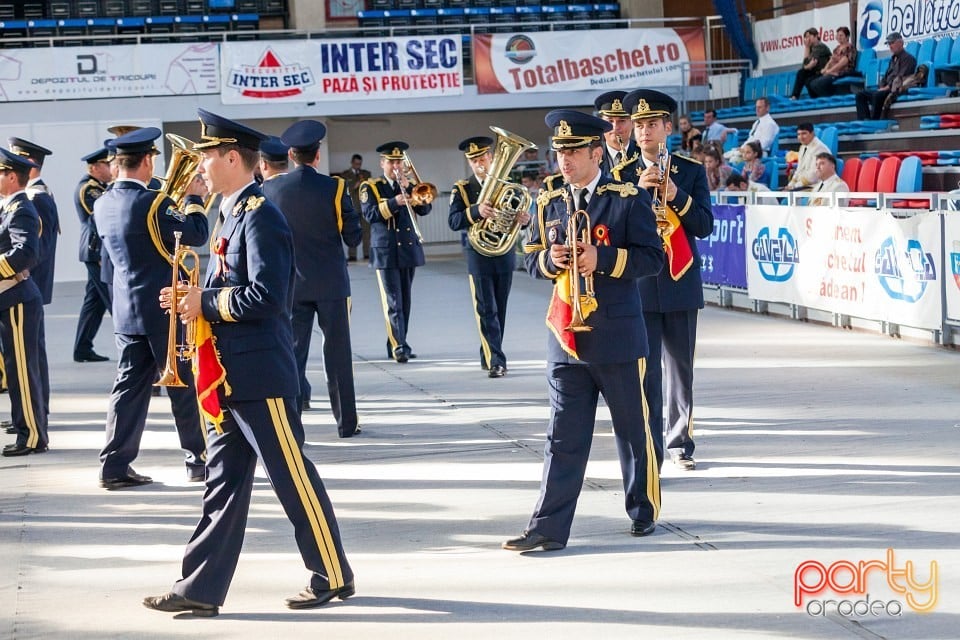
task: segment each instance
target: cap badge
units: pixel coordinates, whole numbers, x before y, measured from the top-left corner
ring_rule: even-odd
[[[394,147],[391,153],[391,155],[395,156],[399,156],[403,154],[399,147]]]
[[[470,143],[469,145],[468,152],[472,154],[472,153],[476,153],[480,150],[479,149],[478,145],[475,143]]]
[[[557,136],[566,137],[572,136],[572,130],[570,126],[566,120],[561,120],[557,129]]]
[[[617,99],[614,99],[611,106],[611,110],[614,111],[623,111],[623,108],[622,103],[620,99],[616,98]]]
[[[650,111],[649,105],[645,99],[640,99],[637,105],[636,112],[639,113],[644,113]]]

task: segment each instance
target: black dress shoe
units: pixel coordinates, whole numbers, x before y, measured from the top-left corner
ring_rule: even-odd
[[[348,262],[355,262],[357,261],[357,257],[355,256],[348,256],[347,261]]]
[[[393,353],[393,358],[396,362],[401,363],[406,363],[409,358],[405,351],[401,348],[396,348]]]
[[[108,357],[100,355],[92,351],[85,353],[74,353],[74,362],[102,362],[110,360]]]
[[[306,399],[302,401],[301,411],[309,411],[312,409],[310,399]]]
[[[525,531],[521,536],[506,541],[501,545],[503,549],[522,552],[529,551],[540,548],[545,551],[551,551],[565,549],[565,544],[556,541],[537,533]]]
[[[316,591],[311,587],[307,587],[295,596],[285,599],[285,605],[291,609],[302,609],[319,607],[336,598],[343,600],[347,599],[355,594],[355,586],[353,580],[351,582],[339,588],[322,591]]]
[[[344,438],[349,438],[362,433],[361,429],[358,425],[353,432],[344,434],[345,433],[341,433],[339,437]]]
[[[2,456],[7,457],[12,457],[28,455],[32,453],[43,453],[48,450],[48,446],[44,444],[36,447],[30,447],[25,445],[11,444],[3,447],[2,452]]]
[[[494,365],[490,370],[488,374],[488,378],[500,378],[506,376],[506,368],[502,365]]]
[[[647,520],[633,520],[631,528],[631,535],[638,537],[646,536],[652,534],[656,527],[656,522]]]
[[[205,468],[198,469],[187,469],[187,478],[188,482],[205,482],[206,477]]]
[[[152,478],[130,471],[128,474],[118,477],[100,480],[100,487],[110,490],[144,485],[152,483]]]
[[[218,615],[219,611],[219,606],[194,601],[178,594],[171,592],[166,593],[166,594],[144,598],[143,605],[148,608],[154,610],[172,613],[191,611],[194,616],[199,617],[214,617]]]
[[[406,356],[407,354],[408,359],[415,359],[418,357],[416,353],[412,352],[412,350],[408,348],[405,350]]]

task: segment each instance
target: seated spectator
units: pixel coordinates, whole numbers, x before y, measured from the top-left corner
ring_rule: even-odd
[[[771,191],[765,184],[752,182],[740,174],[734,173],[727,178],[725,185],[727,191],[748,192],[754,192]]]
[[[901,81],[895,78],[891,85],[891,90],[884,100],[879,119],[889,119],[892,106],[898,97],[906,93],[909,88],[914,87],[926,87],[929,72],[928,65],[920,64],[915,73],[906,77]]]
[[[760,145],[763,155],[769,155],[779,132],[780,127],[769,113],[770,107],[769,99],[764,96],[756,100],[755,107],[755,112],[758,118],[752,125],[749,133],[746,142],[757,141]]]
[[[767,167],[760,156],[761,152],[759,143],[755,141],[750,141],[741,146],[740,150],[741,156],[744,162],[740,172],[742,176],[752,182],[759,182],[764,184],[768,182]]]
[[[712,142],[718,142],[722,151],[728,134],[736,134],[738,129],[727,127],[717,120],[716,111],[711,109],[704,112],[704,128],[702,134],[702,141],[704,144]]]
[[[807,189],[818,180],[816,168],[819,154],[830,151],[825,144],[814,135],[814,126],[810,123],[806,122],[797,125],[797,137],[801,145],[798,152],[798,160],[796,168],[793,173],[785,188],[787,191]]]
[[[836,158],[828,152],[822,152],[816,155],[815,171],[819,181],[813,186],[812,192],[825,195],[811,196],[806,203],[812,206],[827,206],[831,204],[829,193],[850,193],[849,186],[836,174]]]
[[[725,186],[726,181],[733,172],[733,168],[724,162],[722,153],[718,149],[716,145],[712,143],[708,143],[704,149],[704,157],[703,162],[708,183],[709,191],[716,191]]]
[[[791,100],[798,100],[803,89],[809,81],[817,77],[830,59],[831,55],[829,48],[821,41],[818,29],[810,28],[805,31],[803,36],[805,49],[805,55],[801,67],[797,72],[792,93]]]
[[[704,148],[703,144],[699,141],[694,143],[691,153],[690,151],[690,157],[698,162],[703,163],[704,155]]]
[[[838,44],[826,65],[820,70],[820,75],[810,80],[807,85],[808,91],[811,97],[815,98],[833,95],[835,89],[833,85],[834,80],[851,74],[855,71],[856,51],[850,40],[850,30],[844,26],[837,29],[837,40]]]
[[[885,40],[893,54],[890,60],[889,66],[876,90],[862,90],[856,94],[856,101],[857,115],[859,120],[876,119],[881,119],[884,102],[895,86],[899,89],[904,79],[915,73],[917,65],[916,59],[904,49],[904,43],[899,32],[891,32]]]
[[[681,134],[681,150],[685,152],[689,155],[691,155],[695,144],[702,141],[702,134],[698,129],[694,128],[688,115],[682,115],[679,119],[679,127]]]

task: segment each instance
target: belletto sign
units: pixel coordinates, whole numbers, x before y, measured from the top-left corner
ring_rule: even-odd
[[[221,45],[222,100],[224,104],[238,104],[363,99],[383,99],[456,95],[464,93],[460,37],[435,36],[284,42],[228,42]]]
[[[0,57],[0,101],[30,101],[157,96],[218,93],[219,89],[218,49],[215,43],[175,44],[111,45],[96,47],[53,47],[4,50]]]
[[[704,37],[701,28],[679,28],[675,29],[627,29],[590,31],[590,39],[580,39],[573,49],[570,45],[570,32],[536,32],[516,34],[479,34],[474,37],[474,71],[479,94],[593,90],[626,86],[680,86],[704,80],[703,70],[684,64],[704,61]]]

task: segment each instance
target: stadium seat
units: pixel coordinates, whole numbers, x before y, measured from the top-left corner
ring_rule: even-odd
[[[862,163],[856,186],[853,190],[856,192],[867,193],[876,191],[877,179],[881,164],[880,158],[872,157],[866,160]],[[850,206],[872,206],[871,201],[860,199],[848,201]]]
[[[770,157],[763,160],[766,170],[766,184],[770,189],[772,191],[776,191],[779,187],[779,166],[778,159],[774,157]]]
[[[933,38],[927,38],[921,41],[918,52],[915,56],[918,64],[931,63],[934,57],[935,50],[938,42]]]
[[[915,41],[909,41],[904,44],[904,50],[915,58],[918,56],[920,49],[920,41],[913,40]]]
[[[901,158],[894,156],[883,158],[878,174],[875,191],[883,193],[891,193],[896,191],[897,183],[897,177],[901,163]]]
[[[838,151],[838,130],[836,126],[828,126],[823,131],[819,138],[830,151],[830,153],[836,156]]]
[[[876,55],[874,49],[866,49],[858,53],[855,68],[855,74],[838,78],[832,83],[836,91],[850,91],[857,90],[875,81],[876,75]]]
[[[842,169],[841,178],[848,186],[851,190],[856,187],[858,178],[862,163],[861,158],[854,157],[845,161],[844,165]]]
[[[922,187],[922,164],[920,159],[916,156],[908,156],[901,164],[897,178],[896,187],[896,192],[901,193],[912,193],[921,191]]]

